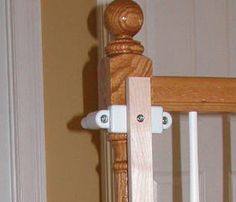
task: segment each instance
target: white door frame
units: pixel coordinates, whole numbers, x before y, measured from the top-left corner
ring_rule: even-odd
[[[41,17],[40,0],[0,0],[0,23],[1,27],[0,34],[0,125],[0,191],[1,201],[8,202],[46,202],[45,153],[44,118],[43,95],[43,83],[42,52],[41,29]]]
[[[114,180],[113,171],[112,173],[113,168],[113,164],[112,149],[111,145],[109,141],[107,141],[107,134],[103,132],[101,132],[101,140],[100,138],[101,146],[100,154],[101,168],[101,190],[102,188],[101,197],[103,202],[114,202],[115,200]],[[105,56],[105,48],[109,40],[109,34],[106,29],[105,27],[104,12],[106,8],[106,6],[113,0],[97,0],[97,29],[99,45],[98,50],[99,57],[99,61],[101,61]]]

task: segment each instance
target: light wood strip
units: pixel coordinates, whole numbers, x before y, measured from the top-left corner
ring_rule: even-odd
[[[219,78],[197,77],[152,77],[152,105],[159,105],[163,106],[166,111],[181,112],[195,111],[202,112],[236,112],[236,78]]]
[[[152,143],[151,120],[151,101],[150,82],[150,78],[144,78],[130,77],[127,82],[127,95],[128,117],[128,159],[129,191],[129,202],[153,202],[153,171],[152,148]],[[142,114],[144,117],[144,121],[140,123],[137,119],[137,116]]]

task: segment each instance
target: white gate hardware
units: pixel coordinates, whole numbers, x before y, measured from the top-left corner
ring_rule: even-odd
[[[106,129],[111,133],[127,133],[127,107],[124,105],[113,105],[109,107],[108,106],[108,110],[102,110],[90,113],[84,118],[82,119],[81,124],[84,129]],[[170,127],[172,123],[172,118],[170,114],[168,112],[164,112],[162,107],[158,106],[152,106],[151,110],[152,122],[152,133],[162,134],[160,133],[162,133],[164,129],[166,129]],[[141,114],[137,114],[137,119],[140,123],[141,124],[144,120],[145,122],[145,117]]]

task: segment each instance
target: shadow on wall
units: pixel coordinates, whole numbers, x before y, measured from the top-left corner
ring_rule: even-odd
[[[183,200],[182,180],[181,167],[181,148],[180,123],[180,114],[176,113],[173,113],[172,116],[173,120],[172,127],[172,156],[173,174],[173,181],[172,188],[173,192],[172,194],[174,202],[182,202]]]
[[[229,202],[232,200],[232,196],[231,196],[233,192],[231,184],[231,175],[230,175],[232,171],[232,165],[231,158],[232,160],[231,149],[231,136],[230,127],[231,129],[230,120],[230,115],[228,114],[223,114],[222,121],[223,119],[223,138],[222,136],[223,142],[223,201],[225,202]]]
[[[93,45],[88,53],[89,57],[89,59],[84,66],[83,71],[83,94],[84,112],[82,115],[78,115],[73,117],[68,123],[67,126],[69,130],[78,131],[83,132],[84,130],[81,126],[81,122],[82,118],[92,111],[96,111],[98,108],[98,84],[97,76],[98,54],[98,46],[94,45],[94,47]],[[91,35],[96,39],[97,39],[97,20],[96,7],[91,10],[91,11],[88,17],[87,22],[88,28],[90,32]],[[95,130],[97,131],[90,131],[91,138],[91,142],[95,145],[99,158],[100,156],[100,136],[99,131]],[[97,165],[96,170],[99,175],[99,182],[102,182],[101,181],[101,170],[100,161],[99,159],[99,164]],[[101,200],[101,186],[100,188],[100,202]]]

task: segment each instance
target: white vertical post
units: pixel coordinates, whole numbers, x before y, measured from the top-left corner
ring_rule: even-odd
[[[129,187],[129,202],[154,202],[153,195],[153,170],[152,147],[151,117],[151,101],[150,82],[150,78],[138,78],[130,77],[127,82],[127,93],[128,121],[128,169],[129,181],[128,179]]]
[[[198,138],[197,119],[197,112],[189,112],[189,131],[190,137],[189,135],[190,141],[190,202],[199,202],[199,172],[198,153]]]

